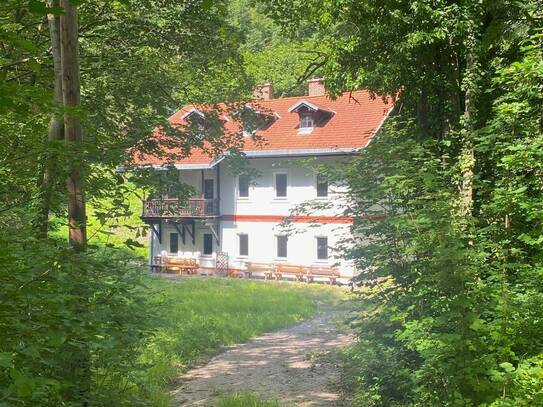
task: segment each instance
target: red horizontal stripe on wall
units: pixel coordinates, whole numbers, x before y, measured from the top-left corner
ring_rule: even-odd
[[[265,222],[282,223],[287,217],[291,222],[298,223],[309,223],[332,224],[348,224],[352,223],[352,217],[346,216],[300,216],[288,217],[277,215],[222,215],[221,220],[239,222]]]

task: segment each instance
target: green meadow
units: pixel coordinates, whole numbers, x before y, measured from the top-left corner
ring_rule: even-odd
[[[251,280],[216,278],[177,278],[169,280],[149,277],[146,282],[149,306],[155,313],[151,322],[153,326],[141,349],[140,362],[144,368],[137,372],[146,394],[146,398],[150,398],[154,406],[169,406],[171,401],[168,392],[175,378],[188,368],[224,346],[244,342],[257,335],[293,324],[313,316],[319,308],[341,300],[343,292],[337,289],[320,285],[309,286],[286,283],[277,284]],[[250,396],[242,395],[224,401],[225,405],[236,405],[237,399]]]

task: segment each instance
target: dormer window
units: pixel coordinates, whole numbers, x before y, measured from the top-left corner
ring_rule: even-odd
[[[204,113],[199,110],[195,108],[192,108],[186,113],[181,118],[185,120],[191,130],[198,138],[202,138],[208,126]]]
[[[334,115],[333,111],[323,108],[305,100],[301,100],[290,108],[287,112],[292,113],[297,113],[299,117],[298,133],[304,134],[311,133],[315,127],[322,126]]]
[[[306,113],[300,113],[300,125],[299,127],[301,131],[308,130],[312,130],[314,126],[314,122],[313,113],[309,112],[304,112]]]
[[[233,116],[240,121],[243,128],[243,136],[250,137],[256,135],[257,130],[265,130],[273,124],[277,118],[276,113],[269,111],[261,111],[250,105],[246,104],[239,109]]]

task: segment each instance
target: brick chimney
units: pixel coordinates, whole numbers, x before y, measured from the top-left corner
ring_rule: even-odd
[[[255,99],[266,100],[268,100],[273,99],[274,95],[273,94],[273,87],[272,83],[265,83],[267,84],[258,85],[255,87],[254,94]]]
[[[308,96],[320,96],[325,95],[325,87],[322,78],[318,78],[316,79],[311,79],[307,81],[308,83]]]

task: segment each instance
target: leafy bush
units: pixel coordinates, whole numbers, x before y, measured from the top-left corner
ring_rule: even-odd
[[[107,249],[92,250],[87,254],[76,255],[65,245],[55,242],[28,239],[21,242],[2,236],[0,245],[5,248],[0,254],[2,293],[0,300],[0,321],[2,332],[0,339],[0,380],[2,384],[2,400],[8,405],[59,406],[65,400],[77,404],[86,399],[92,400],[91,405],[104,405],[104,400],[121,402],[124,398],[123,381],[134,368],[138,355],[137,348],[147,329],[148,313],[142,291],[138,289],[142,282],[141,266],[119,251],[112,252]]]

